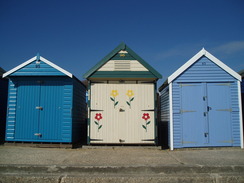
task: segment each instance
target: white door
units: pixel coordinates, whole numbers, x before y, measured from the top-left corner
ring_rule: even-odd
[[[90,134],[90,143],[101,143],[106,144],[110,143],[121,144],[153,144],[155,139],[155,132],[154,97],[154,84],[152,83],[129,81],[120,82],[118,81],[108,81],[110,82],[91,83],[90,98],[91,103],[90,108],[90,126],[89,130]]]

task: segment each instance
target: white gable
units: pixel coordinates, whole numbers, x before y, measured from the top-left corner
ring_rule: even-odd
[[[199,60],[202,56],[205,56],[221,68],[234,77],[238,80],[241,81],[241,76],[233,70],[218,59],[208,52],[204,49],[204,48],[200,51],[194,56],[183,65],[170,76],[168,78],[168,83],[170,83],[174,80],[187,69],[193,64]]]
[[[12,69],[4,74],[3,73],[3,78],[9,75],[22,68],[34,61],[37,60],[37,56],[36,56],[32,58],[23,63]],[[63,73],[71,78],[73,77],[73,75],[67,71],[63,69],[55,64],[44,58],[40,56],[40,60],[56,69]]]

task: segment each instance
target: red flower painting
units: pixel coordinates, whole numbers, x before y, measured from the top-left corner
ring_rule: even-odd
[[[103,118],[101,113],[96,113],[95,119],[98,120],[93,122],[97,125],[98,131],[99,133],[99,131],[102,127],[102,125],[100,125],[100,120]]]
[[[150,123],[151,122],[146,120],[151,119],[150,118],[150,117],[149,113],[144,113],[142,117],[143,120],[144,118],[145,122],[145,125],[142,125],[142,126],[145,130],[147,133],[147,127]]]
[[[100,120],[102,119],[102,114],[100,113],[96,113],[95,119],[99,121]]]
[[[142,119],[146,120],[150,119],[149,113],[144,113],[142,117]]]

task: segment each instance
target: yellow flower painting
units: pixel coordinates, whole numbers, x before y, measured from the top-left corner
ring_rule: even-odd
[[[111,92],[111,96],[115,97],[118,96],[118,91],[116,90],[112,90]]]
[[[133,90],[128,90],[126,94],[129,98],[130,97],[134,96]]]
[[[126,94],[129,98],[129,100],[125,102],[129,105],[130,109],[131,107],[131,103],[134,99],[133,95],[134,97],[134,93],[133,90],[127,90],[127,93]]]
[[[116,98],[119,94],[117,90],[112,90],[110,95],[111,95],[110,99],[112,100],[114,104],[114,109],[116,106],[119,102],[120,101],[116,101]]]

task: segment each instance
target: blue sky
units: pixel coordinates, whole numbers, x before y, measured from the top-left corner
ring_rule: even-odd
[[[7,71],[13,68],[36,55],[38,52],[45,58],[74,74],[77,78],[82,79],[82,75],[92,67],[123,41],[140,56],[164,76],[159,82],[159,86],[171,74],[204,47],[208,51],[227,65],[236,71],[244,69],[244,0],[238,0],[167,0],[65,0],[0,0],[0,66]]]

